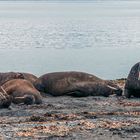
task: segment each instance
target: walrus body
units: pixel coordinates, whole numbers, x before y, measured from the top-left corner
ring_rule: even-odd
[[[38,78],[38,79],[35,83],[35,87],[41,92],[49,93],[50,94],[54,96],[68,95],[73,96],[77,96],[82,97],[91,95],[94,96],[99,95],[106,96],[106,97],[112,94],[121,94],[122,90],[116,85],[108,81],[103,80],[93,75],[81,72],[77,72],[71,71],[73,72],[61,72],[49,73],[42,76]]]
[[[29,81],[33,84],[34,84],[34,83],[37,79],[38,78],[34,75],[29,73],[19,72],[8,72],[4,73],[0,73],[0,85],[1,85],[10,80],[15,79],[25,79]]]
[[[7,72],[5,73],[0,73],[0,85],[2,85],[6,82],[13,79],[23,79],[24,78],[22,74],[21,73],[13,72]]]
[[[21,76],[22,74],[22,79],[26,79],[27,80],[33,84],[34,84],[34,82],[39,78],[34,75],[30,73],[26,73],[20,72]],[[21,78],[20,77],[20,79],[21,79]]]
[[[132,96],[136,97],[140,97],[140,62],[137,63],[132,67],[128,76],[125,84],[124,95],[128,98],[130,98]]]
[[[12,102],[17,104],[21,103],[30,104],[38,104],[42,103],[42,98],[39,91],[35,89],[33,85],[28,81],[24,79],[14,79],[12,80],[11,80],[7,82],[2,85],[3,89],[7,92],[8,96],[9,94],[12,98]]]

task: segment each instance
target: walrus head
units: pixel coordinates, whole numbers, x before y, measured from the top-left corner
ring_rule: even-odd
[[[35,99],[34,96],[30,95],[25,95],[21,97],[14,97],[12,101],[14,104],[18,104],[23,103],[27,105],[30,105],[35,103]]]
[[[112,92],[110,93],[113,94],[114,94],[118,96],[122,96],[122,89],[118,87],[118,88],[110,86],[111,85],[107,85],[108,88],[110,88]]]
[[[0,101],[1,99],[0,104],[0,108],[8,108],[11,104],[12,100],[11,96],[10,96],[5,92],[0,92]]]
[[[34,84],[33,84],[36,89],[41,92],[45,92],[45,88],[41,80],[39,79],[37,80],[36,80]]]
[[[35,103],[35,99],[34,96],[30,95],[25,95],[24,98],[24,104],[29,105],[34,104]]]

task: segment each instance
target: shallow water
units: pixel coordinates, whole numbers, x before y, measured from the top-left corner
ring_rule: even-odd
[[[126,77],[132,65],[139,61],[140,43],[140,1],[132,1],[128,0],[122,1],[98,1],[79,1],[75,2],[69,1],[53,1],[55,2],[47,1],[38,2],[30,1],[22,1],[18,2],[14,1],[0,2],[0,57],[1,71],[20,71],[31,72],[34,74],[41,75],[47,72],[71,70],[78,70],[93,73],[103,78],[112,79],[123,77]]]

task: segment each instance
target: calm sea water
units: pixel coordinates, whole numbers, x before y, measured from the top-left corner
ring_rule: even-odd
[[[140,1],[130,0],[114,1],[116,0],[108,1],[79,1],[75,2],[69,1],[53,1],[55,2],[47,1],[38,2],[28,1],[22,1],[18,2],[14,1],[0,2],[0,61],[1,67],[0,71],[21,71],[30,72],[37,75],[41,75],[48,72],[72,70],[83,71],[95,74],[100,77],[108,79],[113,79],[122,77],[126,77],[132,65],[139,61],[140,61]]]

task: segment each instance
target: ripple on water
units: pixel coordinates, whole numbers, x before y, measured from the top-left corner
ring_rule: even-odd
[[[1,31],[0,32],[0,48],[5,48],[3,49],[10,48],[50,48],[59,49],[72,48],[79,49],[89,47],[96,47],[100,48],[104,47],[113,48],[120,48],[125,47],[129,48],[134,47],[139,47],[140,45],[140,40],[139,42],[140,34],[140,29],[139,27],[140,19],[134,18],[108,18],[104,19],[100,18],[95,18],[94,16],[94,20],[88,19],[83,20],[77,19],[73,19],[69,20],[67,19],[59,20],[61,19],[56,20],[50,19],[36,20],[29,19],[31,20],[25,19],[21,20],[13,19],[5,20],[1,20],[0,27]]]

